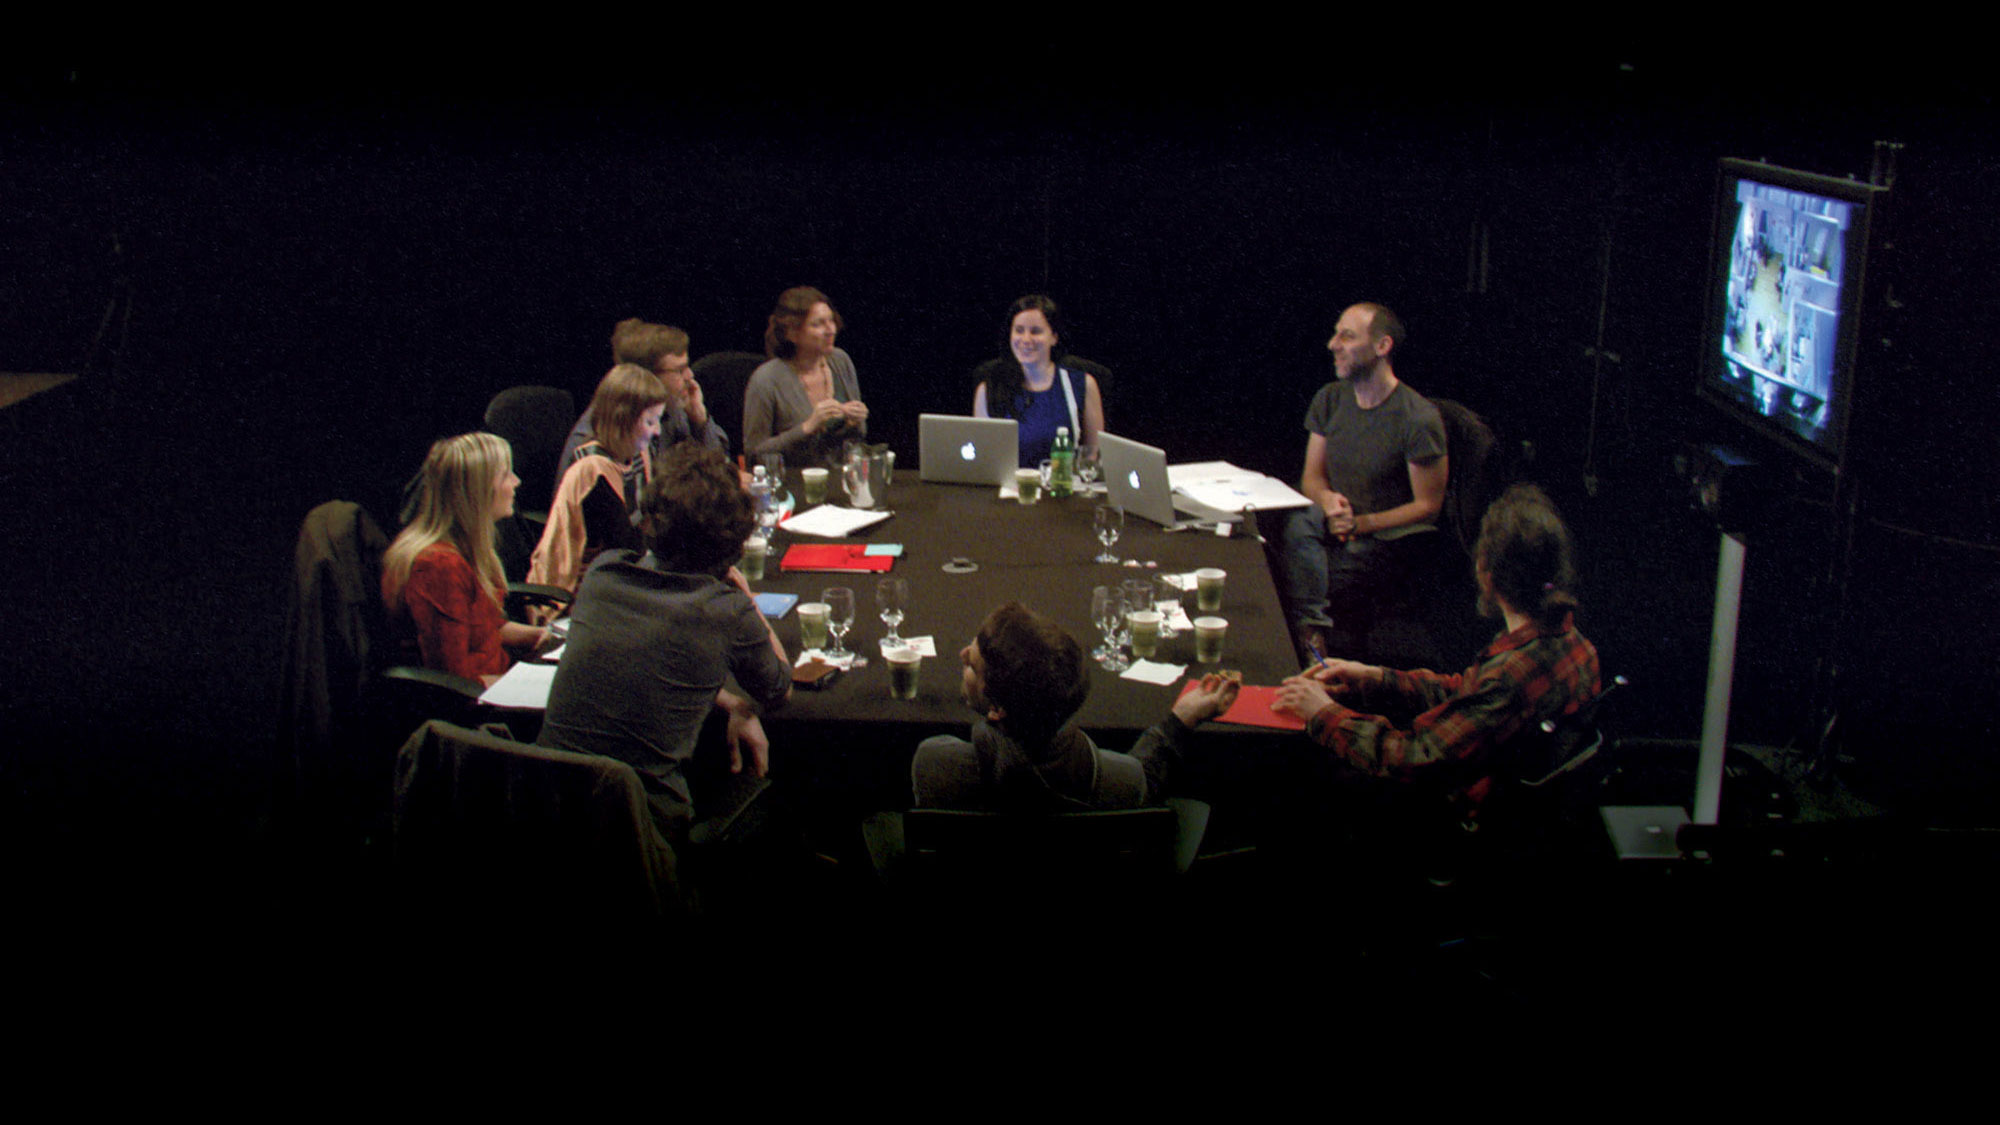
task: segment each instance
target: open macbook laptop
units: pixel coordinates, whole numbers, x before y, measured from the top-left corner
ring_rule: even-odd
[[[1011,419],[983,419],[966,416],[921,414],[919,420],[920,454],[920,479],[927,482],[954,483],[994,486],[1012,482],[1019,456],[1018,423]]]
[[[1240,514],[1211,509],[1175,495],[1171,484],[1164,450],[1105,432],[1099,434],[1100,463],[1110,503],[1164,526],[1173,526],[1180,522],[1176,515],[1177,508],[1195,520],[1209,522],[1228,521],[1240,518]]]

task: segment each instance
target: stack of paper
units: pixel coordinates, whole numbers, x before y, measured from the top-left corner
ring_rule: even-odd
[[[847,537],[860,530],[888,519],[894,513],[887,511],[870,511],[845,508],[830,504],[822,504],[783,522],[782,529],[794,533],[832,538]]]
[[[1310,500],[1279,480],[1219,460],[1170,466],[1168,470],[1169,482],[1175,492],[1203,506],[1225,512],[1238,513],[1247,505],[1265,511],[1310,506]]]

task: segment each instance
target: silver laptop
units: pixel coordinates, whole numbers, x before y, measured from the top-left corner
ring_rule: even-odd
[[[1173,492],[1164,450],[1105,432],[1099,435],[1100,463],[1110,503],[1164,526],[1231,522],[1241,519],[1241,514],[1211,508]],[[1177,518],[1177,511],[1189,518]]]
[[[1019,456],[1018,423],[1012,419],[983,419],[966,416],[921,414],[919,420],[920,454],[920,479],[927,482],[954,483],[994,486],[1012,482]]]
[[[1099,434],[1100,463],[1110,503],[1166,527],[1177,523],[1164,450],[1105,432]]]

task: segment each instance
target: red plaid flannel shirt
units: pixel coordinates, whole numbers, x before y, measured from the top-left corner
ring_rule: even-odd
[[[1480,797],[1495,766],[1493,752],[1531,724],[1576,712],[1599,693],[1599,664],[1595,648],[1566,618],[1561,630],[1545,633],[1534,623],[1496,638],[1466,672],[1449,676],[1426,670],[1388,672],[1385,683],[1357,692],[1351,707],[1338,701],[1315,716],[1307,733],[1354,767],[1375,776],[1407,780],[1436,780],[1453,789],[1479,789],[1470,795]],[[1406,727],[1358,708],[1419,712]]]

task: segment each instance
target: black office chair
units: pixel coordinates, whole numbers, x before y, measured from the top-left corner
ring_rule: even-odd
[[[357,832],[364,839],[380,837],[386,825],[392,750],[410,728],[426,718],[443,718],[470,726],[493,717],[477,704],[484,687],[478,682],[431,669],[396,665],[381,597],[381,560],[389,541],[366,511],[351,501],[331,501],[314,508],[303,522],[295,553],[295,585],[289,608],[280,737],[292,760],[291,798],[298,814],[317,829],[344,836]],[[567,602],[567,591],[523,585],[509,590],[514,604]]]
[[[397,758],[394,797],[395,864],[404,908],[426,918],[457,922],[503,919],[562,929],[589,922],[669,919],[686,915],[675,851],[656,829],[642,782],[632,767],[615,759],[529,745],[439,721],[424,722],[403,744]]]
[[[1471,816],[1448,811],[1441,847],[1432,857],[1425,876],[1435,885],[1446,886],[1469,876],[1487,884],[1557,877],[1579,864],[1603,858],[1603,831],[1597,813],[1599,785],[1609,768],[1601,722],[1606,702],[1630,684],[1623,675],[1612,677],[1594,701],[1571,715],[1542,721],[1525,731],[1500,752],[1490,793]]]
[[[1162,806],[1042,815],[930,809],[877,813],[862,826],[872,865],[883,885],[912,902],[1003,910],[1089,906],[1100,908],[1121,906],[1162,893],[1193,864],[1208,824],[1210,806],[1198,800],[1174,797]]]
[[[530,557],[546,524],[555,486],[560,474],[559,457],[577,416],[573,398],[568,391],[549,386],[525,385],[504,389],[490,400],[484,415],[485,428],[507,440],[511,446],[515,473],[521,480],[514,515],[496,524],[496,548],[508,578],[517,581],[525,577]]]
[[[740,453],[749,452],[744,446],[743,415],[745,393],[750,375],[768,359],[761,354],[736,351],[722,351],[704,355],[690,366],[703,392],[704,402],[712,420],[728,438],[731,448]]]
[[[1471,610],[1474,599],[1471,554],[1486,507],[1499,491],[1489,469],[1496,444],[1494,432],[1478,414],[1450,399],[1434,399],[1446,431],[1449,476],[1435,533],[1423,533],[1425,547],[1412,574],[1396,589],[1380,611],[1365,645],[1370,661],[1397,668],[1440,667],[1477,649],[1486,637],[1486,627]]]
[[[1073,374],[1087,374],[1095,378],[1098,384],[1101,398],[1108,402],[1113,375],[1111,370],[1103,364],[1073,355],[1065,355],[1058,362],[1058,366],[1069,369]],[[980,362],[973,370],[967,392],[968,402],[978,386],[989,379],[990,373],[995,366],[1007,362],[1006,358],[996,357]],[[1080,417],[1084,406],[1085,388],[1080,381],[1075,388],[1078,397],[1077,406]]]

